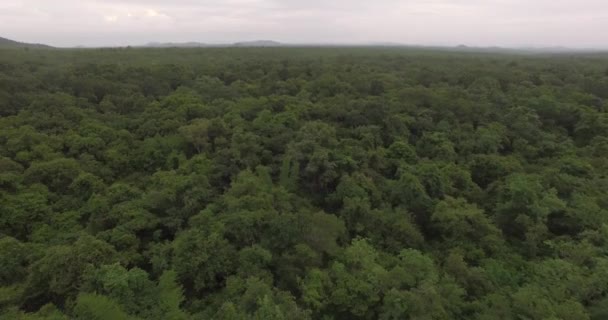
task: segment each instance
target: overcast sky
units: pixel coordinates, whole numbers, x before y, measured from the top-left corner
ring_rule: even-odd
[[[263,39],[294,43],[352,43],[393,42],[430,45],[512,46],[529,46],[608,47],[608,0],[0,0],[0,37],[6,37],[21,41],[45,43],[58,46],[77,46],[134,45],[152,42],[176,42],[191,41],[218,43]]]

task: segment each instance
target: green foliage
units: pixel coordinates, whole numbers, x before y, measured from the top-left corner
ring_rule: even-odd
[[[166,271],[161,276],[157,287],[158,295],[158,303],[157,307],[160,309],[160,313],[164,315],[164,319],[175,320],[187,319],[188,315],[180,309],[185,298],[181,287],[177,282],[177,274],[173,271]]]
[[[130,316],[123,311],[117,303],[106,297],[93,294],[82,294],[79,295],[74,308],[74,318],[77,319],[114,320],[126,320],[137,319]]]
[[[83,282],[85,273],[89,268],[98,266],[112,261],[113,257],[116,253],[113,247],[104,242],[84,233],[71,245],[54,246],[47,249],[39,260],[35,261],[31,267],[25,285],[25,296],[32,304],[44,297],[60,304],[64,303],[66,299],[73,298],[77,295],[80,286]]]
[[[0,286],[9,285],[13,283],[18,282],[24,278],[27,274],[28,256],[26,248],[26,245],[15,239],[10,237],[0,238],[0,261],[2,261],[2,267],[0,270]]]
[[[608,307],[608,126],[606,54],[517,55],[393,48],[285,48],[117,49],[0,51],[0,319],[478,319],[605,319]]]
[[[187,283],[195,290],[212,289],[221,285],[225,277],[231,273],[235,269],[234,262],[235,249],[231,244],[218,233],[205,234],[204,230],[196,229],[190,229],[179,236],[174,243],[174,247],[173,266],[183,284]]]

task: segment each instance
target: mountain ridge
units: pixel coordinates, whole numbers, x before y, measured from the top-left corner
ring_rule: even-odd
[[[0,49],[12,48],[51,49],[80,49],[113,48],[133,47],[138,48],[247,48],[300,47],[387,47],[454,51],[461,52],[482,52],[505,53],[529,53],[533,54],[548,53],[593,53],[608,52],[608,48],[574,48],[559,46],[551,46],[547,47],[539,46],[526,46],[512,47],[490,46],[471,46],[462,44],[457,46],[443,45],[431,45],[409,44],[396,42],[382,41],[363,43],[298,43],[282,42],[271,40],[260,40],[219,43],[209,43],[193,41],[181,42],[150,42],[145,44],[135,45],[101,46],[65,46],[57,47],[45,44],[21,42],[0,36]]]
[[[271,40],[255,40],[253,41],[243,41],[231,43],[207,43],[191,41],[187,42],[151,42],[144,45],[142,47],[163,48],[193,48],[216,47],[270,47],[289,46],[283,43]]]
[[[30,48],[45,49],[49,49],[54,47],[48,45],[36,43],[29,43],[21,42],[6,38],[2,37],[0,37],[0,48]]]

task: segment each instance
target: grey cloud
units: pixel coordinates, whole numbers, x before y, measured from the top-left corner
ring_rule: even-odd
[[[608,3],[604,0],[407,0],[307,0],[111,0],[0,0],[0,36],[11,37],[24,41],[45,42],[58,45],[114,45],[137,44],[153,41],[184,41],[225,42],[263,38],[289,42],[363,42],[386,41],[423,44],[455,44],[516,46],[523,45],[561,45],[577,47],[608,46],[602,31],[608,30]]]

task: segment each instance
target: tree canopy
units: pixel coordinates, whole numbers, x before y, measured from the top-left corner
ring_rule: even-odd
[[[602,54],[525,55],[381,48],[261,48],[149,49],[118,48],[87,50],[0,50],[0,319],[522,319],[597,320],[608,316],[608,89],[607,56]]]

